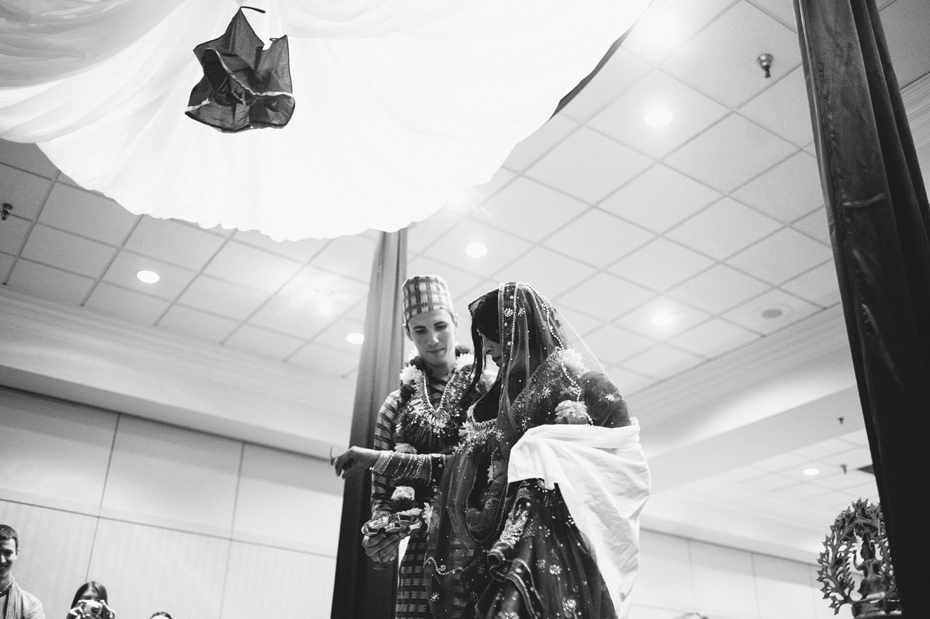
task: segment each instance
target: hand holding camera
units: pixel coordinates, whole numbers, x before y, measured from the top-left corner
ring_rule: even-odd
[[[68,614],[69,619],[115,619],[115,613],[108,606],[105,601],[83,599],[78,601],[75,607],[70,610]]]

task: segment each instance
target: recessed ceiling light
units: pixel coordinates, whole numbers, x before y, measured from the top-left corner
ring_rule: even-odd
[[[476,258],[485,256],[488,252],[487,246],[483,243],[479,241],[468,244],[465,249],[465,252],[468,256]]]
[[[669,110],[663,107],[658,106],[649,110],[643,117],[645,123],[650,127],[659,128],[667,126],[673,121],[673,115]]]
[[[346,341],[352,344],[359,345],[363,343],[365,338],[364,339],[364,334],[360,333],[351,333],[346,336]]]
[[[156,273],[149,270],[140,270],[137,274],[137,278],[142,282],[151,284],[160,281],[160,276]]]
[[[789,315],[792,311],[790,307],[783,305],[776,305],[763,308],[758,312],[760,317],[765,320],[776,320]]]
[[[819,470],[816,468],[807,468],[802,471],[803,476],[815,476],[819,474]]]
[[[664,327],[669,325],[673,323],[675,319],[675,316],[668,312],[659,312],[652,316],[651,321],[653,325],[660,327]]]

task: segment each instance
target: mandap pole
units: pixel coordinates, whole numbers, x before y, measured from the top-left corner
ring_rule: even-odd
[[[406,277],[407,229],[391,233],[382,232],[376,251],[372,270],[365,325],[365,330],[358,375],[350,441],[351,445],[372,448],[377,414],[386,396],[395,388],[402,363],[403,345],[401,287]],[[332,619],[390,619],[393,615],[396,577],[395,570],[375,570],[373,562],[366,557],[361,545],[361,527],[370,517],[370,474],[352,475],[345,482],[342,514],[331,615]]]

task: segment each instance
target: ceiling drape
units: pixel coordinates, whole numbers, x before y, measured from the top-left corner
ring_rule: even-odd
[[[930,239],[930,209],[903,103],[874,0],[848,0],[836,2],[794,0],[819,164],[854,368],[904,617],[920,616],[925,612],[930,546],[924,509],[917,506],[930,494]]]
[[[101,191],[132,212],[194,221],[206,227],[256,229],[276,239],[326,238],[368,229],[395,230],[428,216],[462,188],[488,181],[515,145],[547,121],[561,98],[585,77],[645,8],[649,0],[429,0],[264,0],[246,3],[267,13],[247,12],[250,23],[266,44],[273,37],[288,35],[296,110],[288,126],[227,135],[184,117],[190,91],[202,75],[192,48],[221,34],[240,5],[232,0],[5,0],[0,7],[0,138],[37,144],[64,173],[85,188]]]

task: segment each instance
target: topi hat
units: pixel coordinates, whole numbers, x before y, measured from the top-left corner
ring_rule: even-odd
[[[407,322],[414,316],[434,310],[443,309],[448,311],[450,315],[455,316],[450,292],[446,283],[441,277],[434,275],[419,275],[407,279],[403,285],[403,303],[404,321]]]

